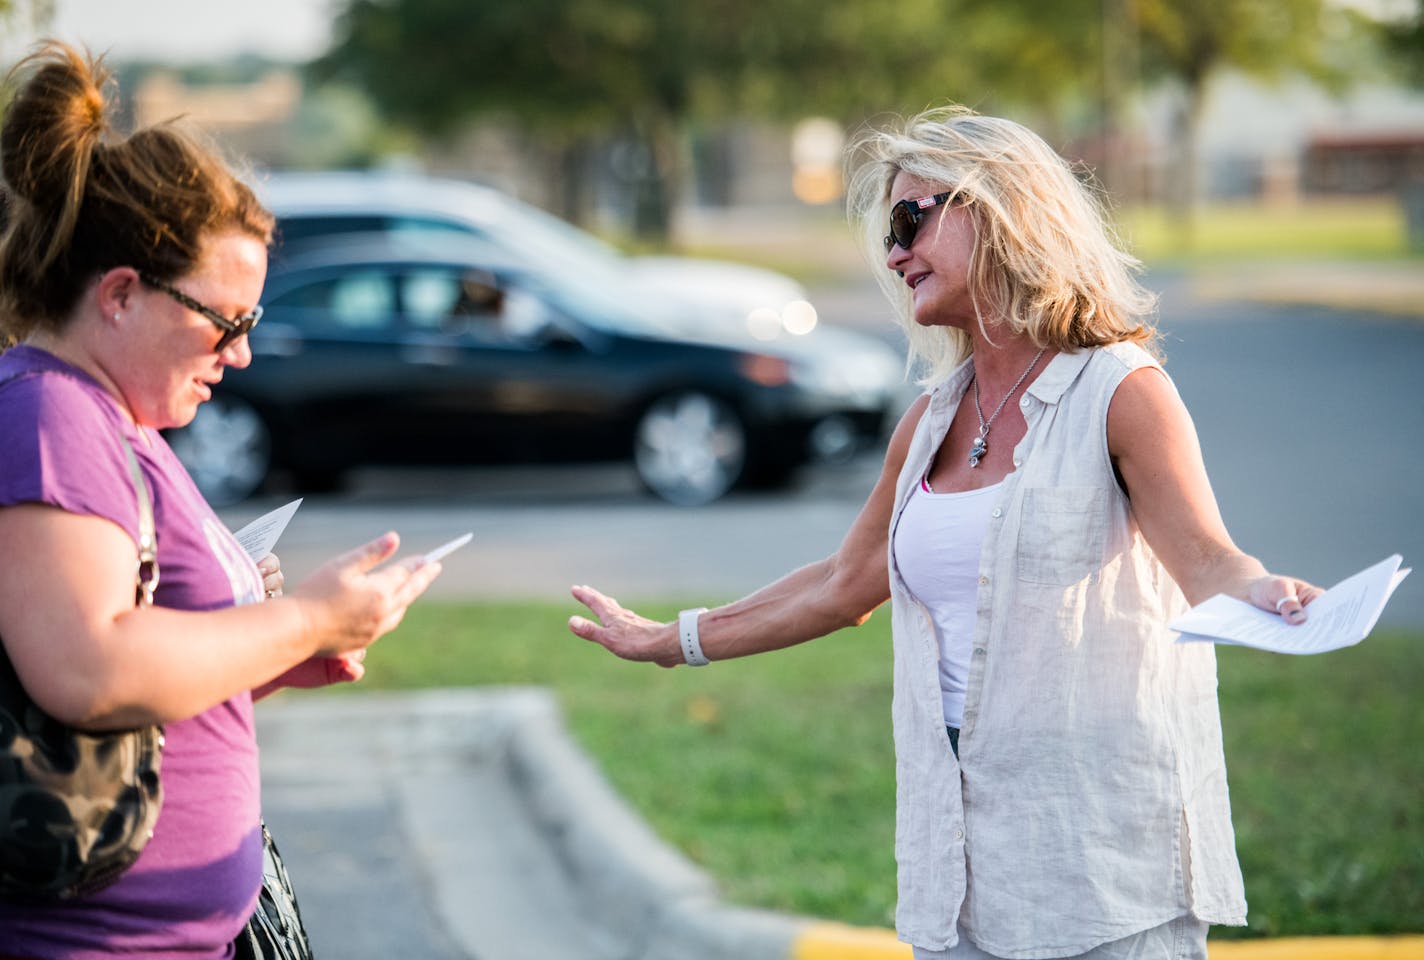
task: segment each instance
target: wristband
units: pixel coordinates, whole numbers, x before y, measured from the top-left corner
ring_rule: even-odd
[[[680,612],[678,616],[678,626],[679,638],[685,663],[690,666],[705,666],[711,662],[704,654],[700,643],[698,622],[699,616],[708,608],[692,608]]]

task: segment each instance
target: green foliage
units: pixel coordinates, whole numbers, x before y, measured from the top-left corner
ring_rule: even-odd
[[[866,625],[793,649],[695,671],[627,664],[566,632],[565,619],[580,608],[568,603],[417,604],[399,631],[371,652],[367,687],[538,684],[555,690],[574,733],[610,779],[660,834],[709,870],[735,902],[871,926],[889,926],[894,902],[893,825],[894,783],[889,714],[891,664],[888,612],[880,610]],[[1221,694],[1235,821],[1252,913],[1246,931],[1218,930],[1222,936],[1409,932],[1424,929],[1424,750],[1424,714],[1415,708],[1424,677],[1424,636],[1384,631],[1357,647],[1323,656],[1294,658],[1227,648],[1220,653]],[[682,603],[640,605],[645,614],[669,620]]]
[[[1144,47],[1144,62],[1192,87],[1204,81],[1212,71],[1226,65],[1267,78],[1290,68],[1324,79],[1334,77],[1326,52],[1327,40],[1344,28],[1345,13],[1321,0],[1211,0],[1207,2],[1185,2],[1181,0],[1129,0],[1133,19],[1139,29]]]
[[[1397,61],[1410,81],[1418,86],[1424,87],[1424,0],[1418,0],[1413,15],[1397,22],[1381,25],[1386,47]]]

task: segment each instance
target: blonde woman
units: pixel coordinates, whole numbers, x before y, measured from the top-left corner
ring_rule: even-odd
[[[1230,818],[1212,647],[1175,644],[1167,623],[1189,605],[1222,591],[1300,623],[1317,587],[1270,572],[1232,543],[1214,500],[1190,418],[1154,353],[1153,298],[1135,279],[1136,262],[1115,245],[1094,197],[1053,150],[1022,125],[950,106],[865,137],[851,185],[850,207],[921,367],[927,392],[910,406],[893,434],[878,482],[838,550],[739,601],[664,624],[642,618],[589,586],[572,590],[597,619],[570,618],[570,630],[628,660],[698,664],[790,646],[861,622],[889,598],[894,632],[893,722],[897,761],[898,932],[920,958],[1205,958],[1208,924],[1243,924],[1246,908]]]

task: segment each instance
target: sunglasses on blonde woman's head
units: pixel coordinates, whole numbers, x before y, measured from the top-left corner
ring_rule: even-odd
[[[907,252],[915,240],[921,222],[933,208],[948,201],[955,193],[950,191],[916,199],[904,199],[891,206],[889,220],[889,233],[883,238],[886,254],[890,252],[893,246],[897,245]]]
[[[184,293],[173,286],[145,273],[140,273],[139,278],[146,285],[166,294],[183,306],[202,315],[222,332],[214,348],[215,352],[220,353],[238,338],[247,334],[260,320],[263,314],[263,307],[258,305],[250,312],[234,318],[229,318]]]

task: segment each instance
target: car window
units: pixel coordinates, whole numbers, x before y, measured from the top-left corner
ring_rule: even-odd
[[[270,300],[268,306],[271,310],[282,309],[286,320],[306,329],[373,332],[393,328],[396,317],[396,299],[393,279],[387,271],[373,268],[320,279],[295,287]]]
[[[478,269],[451,268],[412,268],[400,277],[401,299],[406,325],[416,331],[444,333],[487,345],[516,345],[526,342],[546,327],[551,318],[549,307],[537,296],[518,288],[505,285],[491,273]]]
[[[408,323],[414,327],[424,329],[440,329],[446,326],[450,317],[461,309],[461,287],[458,276],[451,271],[441,270],[416,270],[401,278],[401,301]]]

